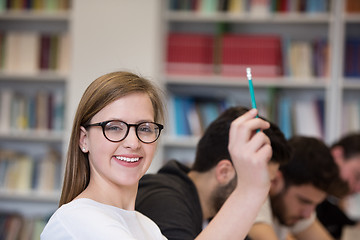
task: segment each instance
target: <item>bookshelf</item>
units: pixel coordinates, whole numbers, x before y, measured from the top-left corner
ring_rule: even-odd
[[[360,26],[360,6],[359,2],[351,1],[350,4],[344,4],[344,9],[346,9],[346,14],[342,15],[342,19],[341,26],[343,27],[344,45],[343,54],[345,61],[342,69],[345,75],[341,75],[341,80],[340,85],[342,88],[341,94],[342,100],[342,111],[344,116],[341,120],[342,125],[341,126],[343,130],[359,129],[360,115],[359,117],[360,101],[359,95],[360,93],[360,68],[353,65],[356,63],[359,67],[359,54],[355,55],[348,52],[359,53],[360,39],[360,33],[358,30]],[[351,43],[352,47],[348,47]]]
[[[57,207],[60,194],[60,190],[63,168],[65,133],[66,98],[70,65],[70,36],[69,32],[70,12],[70,0],[52,1],[11,1],[1,1],[0,12],[0,113],[0,209],[1,227],[0,231],[9,237],[13,234],[23,234],[21,239],[37,239],[47,218]]]
[[[227,34],[247,36],[276,36],[280,38],[281,64],[275,65],[281,68],[280,73],[268,72],[264,73],[253,68],[253,81],[260,114],[277,123],[289,138],[294,134],[304,134],[319,137],[330,144],[343,134],[360,129],[359,75],[348,77],[346,71],[346,43],[349,38],[359,40],[359,12],[348,13],[346,1],[327,0],[323,1],[306,1],[307,5],[318,4],[312,8],[305,6],[296,10],[292,5],[285,9],[269,10],[268,6],[274,8],[272,4],[297,1],[258,1],[264,4],[260,6],[252,6],[252,1],[175,1],[164,1],[163,9],[165,49],[164,48],[162,78],[169,97],[169,125],[171,129],[177,127],[174,116],[177,111],[172,102],[178,96],[192,98],[200,96],[226,100],[228,106],[239,104],[251,107],[245,71],[228,74],[224,71],[224,38]],[[198,139],[191,131],[184,134],[179,134],[173,131],[168,131],[163,142],[164,150],[164,159],[176,158],[189,164],[193,160],[195,148]],[[206,50],[193,48],[189,50],[175,42],[172,46],[170,36],[178,34],[197,34],[214,37],[212,69],[208,71],[206,58],[199,60]],[[232,10],[228,8],[220,10],[217,3],[245,3],[242,9]],[[171,56],[171,52],[191,52],[195,59],[190,56],[175,60]],[[244,69],[246,64],[253,64],[242,60],[234,60],[235,68]],[[256,64],[267,64],[273,69],[274,63],[265,60]],[[288,64],[295,58],[295,66],[301,69],[293,69]],[[240,51],[249,58],[244,49],[233,49],[232,51]],[[192,110],[184,110],[183,115],[191,115]],[[187,45],[195,41],[188,38]],[[181,153],[185,151],[192,152],[188,154]],[[295,51],[303,53],[295,55]],[[252,47],[245,42],[245,46]]]

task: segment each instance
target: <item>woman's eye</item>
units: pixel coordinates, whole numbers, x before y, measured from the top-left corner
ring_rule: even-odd
[[[107,126],[106,130],[109,131],[121,131],[124,129],[122,127],[114,125],[110,126]]]
[[[141,127],[140,126],[139,131],[144,132],[152,132],[153,130],[149,127]]]

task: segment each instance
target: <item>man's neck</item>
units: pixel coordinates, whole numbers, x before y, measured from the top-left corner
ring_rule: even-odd
[[[215,215],[212,205],[211,195],[215,186],[216,181],[214,179],[212,170],[209,171],[204,173],[202,173],[194,171],[190,171],[188,174],[189,177],[193,182],[197,190],[199,198],[203,216],[203,220],[207,220]]]

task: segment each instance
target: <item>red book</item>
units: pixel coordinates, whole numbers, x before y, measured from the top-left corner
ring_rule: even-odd
[[[349,13],[359,13],[360,11],[360,1],[358,0],[347,0],[346,3],[346,11]]]
[[[221,71],[223,75],[244,75],[246,67],[251,67],[256,76],[267,77],[282,76],[282,65],[281,42],[280,36],[268,35],[250,35],[228,34],[224,34],[222,42],[221,65]]]
[[[213,72],[213,53],[214,37],[211,35],[200,34],[184,33],[171,33],[168,35],[167,50],[167,71],[170,73],[202,74],[208,74]]]

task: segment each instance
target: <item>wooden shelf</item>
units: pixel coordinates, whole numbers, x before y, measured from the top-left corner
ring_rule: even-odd
[[[38,82],[38,81],[45,82],[64,82],[66,81],[68,77],[67,78],[66,74],[59,73],[55,71],[43,71],[36,73],[32,74],[22,73],[7,73],[3,71],[0,71],[0,81],[27,81],[31,82],[35,81]]]
[[[248,83],[245,75],[243,78],[237,77],[228,77],[212,75],[207,76],[199,75],[165,75],[165,81],[167,85],[191,85],[221,87],[248,87]],[[312,77],[308,78],[300,78],[281,77],[277,78],[256,78],[253,82],[254,86],[262,88],[266,88],[275,87],[293,89],[324,89],[328,86],[329,79],[325,78],[316,78]]]
[[[208,13],[185,11],[168,11],[164,17],[169,21],[192,22],[218,22],[241,23],[281,23],[285,24],[304,23],[328,23],[333,20],[329,13],[316,13],[312,14],[308,13],[281,13],[262,15],[255,15],[248,13],[237,14],[225,13]]]
[[[22,141],[28,141],[47,142],[62,142],[64,139],[64,134],[61,130],[61,132],[50,131],[44,130],[21,130],[13,131],[15,130],[10,130],[6,132],[0,132],[0,140],[9,140],[15,141],[13,140]]]
[[[19,10],[17,11],[13,10],[11,11],[7,11],[0,13],[0,20],[3,21],[68,21],[70,18],[70,11],[40,11],[31,10],[27,11]]]
[[[60,197],[60,191],[44,192],[36,191],[32,190],[28,191],[14,191],[6,189],[0,189],[0,199],[3,200],[21,201],[40,202],[56,203],[59,201]]]

